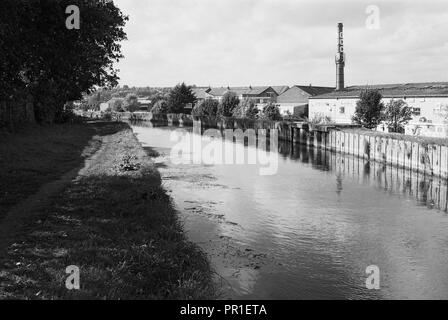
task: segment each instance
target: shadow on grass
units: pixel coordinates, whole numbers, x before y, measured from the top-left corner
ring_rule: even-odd
[[[43,126],[35,125],[21,128],[13,134],[0,133],[0,219],[14,206],[36,192],[40,186],[57,179],[67,172],[83,165],[85,158],[92,154],[100,145],[99,137],[112,134],[127,128],[126,124],[109,122],[88,122],[90,123]]]
[[[160,185],[160,177],[153,167],[141,167],[138,173],[126,172],[115,175],[96,175],[80,178],[62,194],[54,197],[52,206],[39,213],[25,227],[20,238],[9,249],[7,260],[3,264],[0,274],[0,298],[55,299],[213,299],[212,276],[207,258],[195,245],[187,241],[168,196]],[[74,264],[80,268],[81,291],[68,291],[65,286],[65,268]]]

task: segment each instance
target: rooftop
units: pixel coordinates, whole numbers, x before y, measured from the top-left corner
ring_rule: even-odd
[[[286,86],[250,86],[248,87],[231,87],[211,88],[209,92],[209,94],[215,96],[223,96],[227,91],[233,92],[237,95],[259,95],[261,94],[270,88],[271,88],[280,95],[282,93],[288,89],[288,87]]]
[[[313,85],[306,86],[302,85],[296,85],[294,86],[304,91],[312,96],[315,96],[329,93],[335,90],[335,88],[333,87],[311,86]]]
[[[312,99],[320,99],[343,98],[358,98],[363,90],[368,89],[375,89],[380,90],[384,98],[407,97],[429,97],[448,96],[448,82],[432,82],[428,83],[417,83],[395,84],[372,85],[356,86],[351,86],[339,91],[334,91],[309,98]]]

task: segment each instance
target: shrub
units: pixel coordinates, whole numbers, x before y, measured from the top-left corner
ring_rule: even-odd
[[[315,114],[314,114],[313,118],[309,120],[309,123],[317,125],[325,125],[332,124],[334,123],[329,116],[325,116],[325,115],[321,113],[317,113]]]
[[[123,99],[121,99],[117,98],[117,99],[112,100],[109,106],[109,109],[110,107],[112,111],[117,112],[122,112],[124,111],[123,106]]]
[[[122,106],[123,110],[126,111],[133,112],[138,111],[140,107],[140,103],[138,102],[138,98],[136,94],[128,94],[124,100]]]
[[[226,117],[231,117],[233,114],[234,109],[239,105],[240,101],[239,99],[234,92],[230,92],[225,93],[221,102],[218,107],[218,115],[220,115]]]
[[[192,115],[195,116],[216,116],[218,111],[219,102],[215,100],[210,99],[206,99],[194,107],[192,111]]]
[[[256,106],[253,100],[249,99],[245,99],[234,109],[233,113],[233,117],[238,118],[256,119],[257,118],[259,113],[259,109]]]
[[[168,104],[166,100],[158,100],[154,105],[154,106],[151,110],[152,113],[155,114],[164,114],[168,113],[169,107],[168,109]]]
[[[273,103],[269,103],[263,108],[262,117],[263,119],[277,121],[282,120],[282,117],[279,108]]]

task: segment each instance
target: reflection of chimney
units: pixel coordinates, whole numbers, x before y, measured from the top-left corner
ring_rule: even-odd
[[[344,88],[344,79],[345,57],[344,49],[343,36],[343,24],[339,22],[338,27],[338,44],[336,58],[336,90],[343,90]]]

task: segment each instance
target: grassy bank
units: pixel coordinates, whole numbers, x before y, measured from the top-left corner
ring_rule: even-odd
[[[169,198],[161,186],[161,179],[151,160],[128,127],[123,125],[91,124],[86,131],[96,132],[95,139],[91,140],[90,155],[76,178],[62,192],[48,196],[48,204],[37,210],[31,218],[26,219],[15,239],[11,243],[1,263],[0,282],[0,298],[57,299],[213,299],[212,274],[207,259],[200,250],[186,239]],[[65,288],[66,267],[71,265],[79,266],[81,290],[70,291]]]
[[[89,151],[83,152],[91,140],[93,149],[98,147],[98,139],[92,140],[94,134],[107,134],[106,126],[98,124],[94,125],[77,124],[75,125],[32,126],[20,129],[15,134],[9,134],[5,132],[0,132],[0,218],[15,205],[36,192],[44,184],[54,180],[73,168],[81,166]],[[116,130],[114,127],[108,130]]]

